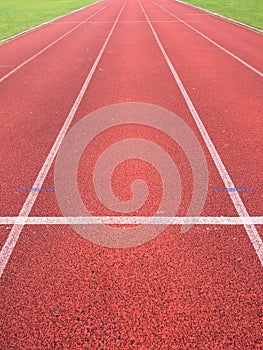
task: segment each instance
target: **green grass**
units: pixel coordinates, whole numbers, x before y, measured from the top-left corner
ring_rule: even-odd
[[[206,9],[211,11],[231,18],[253,26],[259,28],[263,29],[263,0],[182,0],[189,3]]]
[[[96,2],[96,0],[4,0],[6,1],[0,0],[0,40],[42,23],[91,3]]]

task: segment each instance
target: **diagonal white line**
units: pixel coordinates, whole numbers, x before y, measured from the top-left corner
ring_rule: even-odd
[[[56,156],[60,146],[72,121],[78,108],[87,89],[100,60],[112,35],[114,30],[126,4],[125,2],[117,16],[115,21],[99,53],[74,103],[50,151],[34,183],[33,188],[41,188],[43,183]],[[19,214],[19,217],[23,217],[19,222],[15,223],[0,253],[0,279],[15,246],[18,240],[27,218],[30,213],[35,202],[39,192],[34,191],[30,192]]]
[[[229,55],[254,72],[260,76],[263,77],[263,73],[258,70],[245,61],[222,46],[213,40],[209,37],[198,30],[168,10],[162,6],[154,2],[154,4],[163,10],[191,29],[204,38]]]
[[[224,183],[226,188],[236,188],[221,159],[212,141],[193,104],[184,86],[175,69],[162,44],[151,22],[139,0],[138,1],[140,6],[145,16],[158,45],[171,72],[183,96],[188,107],[197,126],[208,149],[213,160]],[[252,221],[248,221],[244,226],[251,242],[254,248],[262,266],[263,266],[263,244],[262,240],[257,231]],[[249,215],[244,204],[241,199],[238,192],[228,192],[231,199],[235,207],[237,212],[240,217],[249,217]]]
[[[43,53],[60,41],[78,28],[82,25],[87,21],[95,16],[109,6],[109,4],[107,4],[107,5],[100,9],[80,23],[71,29],[54,41],[23,62],[5,75],[1,78],[0,79],[0,83],[1,83],[20,69],[36,58]]]
[[[198,225],[239,225],[252,224],[263,225],[263,216],[253,217],[225,217],[221,216],[217,217],[159,217],[155,216],[151,217],[139,217],[117,216],[109,216],[65,217],[19,217],[0,217],[0,225],[8,225],[12,224],[25,225],[72,225],[70,224],[79,225],[112,224],[117,225],[115,224],[148,225],[181,225],[185,224]]]

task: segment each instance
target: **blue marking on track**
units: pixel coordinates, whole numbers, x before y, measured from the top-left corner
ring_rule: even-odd
[[[251,192],[252,190],[252,188],[213,188],[213,191],[216,192]]]
[[[17,188],[17,191],[35,192],[53,192],[56,190],[53,188]]]

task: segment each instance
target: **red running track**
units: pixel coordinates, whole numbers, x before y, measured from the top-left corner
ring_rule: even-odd
[[[148,1],[117,0],[101,2],[0,46],[0,68],[4,78],[1,83],[1,217],[19,216],[22,207],[29,210],[30,216],[62,216],[54,192],[42,192],[25,203],[28,193],[16,189],[32,187],[43,165],[46,164],[43,188],[54,188],[54,162],[46,160],[65,121],[73,116],[69,129],[90,112],[119,102],[144,102],[164,107],[182,118],[192,129],[205,152],[209,173],[209,189],[202,216],[237,216],[238,199],[225,192],[214,192],[213,188],[224,188],[220,163],[202,135],[192,115],[172,72],[176,71],[225,168],[235,187],[250,187],[253,191],[239,194],[245,209],[250,216],[262,216],[262,77],[258,72],[262,71],[262,36],[256,33],[179,3],[168,0]],[[262,278],[261,251],[253,246],[248,234],[257,232],[259,239],[263,234],[261,225],[196,225],[185,234],[180,233],[180,226],[170,226],[154,239],[138,247],[123,249],[111,249],[93,244],[79,235],[68,225],[5,225],[1,224],[1,249],[10,252],[10,258],[1,260],[1,349],[259,349],[263,348],[262,327]],[[81,160],[78,174],[79,188],[85,203],[95,215],[111,215],[98,201],[92,188],[92,169],[97,158],[107,146],[124,138],[138,137],[154,141],[164,149],[178,165],[185,193],[176,216],[184,216],[190,201],[191,176],[183,154],[171,140],[150,128],[137,129],[131,126],[112,129],[94,139]],[[129,199],[129,185],[134,178],[144,178],[149,184],[150,194],[139,215],[153,215],[161,198],[161,180],[154,168],[141,161],[131,160],[117,168],[113,178],[113,186],[122,200]],[[16,235],[18,241],[12,240],[10,235]],[[169,68],[163,52],[170,61]]]

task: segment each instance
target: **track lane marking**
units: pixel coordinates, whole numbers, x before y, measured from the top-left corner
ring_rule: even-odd
[[[166,224],[175,225],[187,224],[194,225],[239,225],[250,224],[251,222],[256,225],[263,225],[263,216],[245,217],[226,217],[222,216],[216,217],[211,217],[207,216],[203,217],[169,217],[155,216],[151,217],[143,216],[145,217],[113,216],[104,216],[70,217],[24,217],[21,216],[17,217],[0,217],[0,225],[9,225],[13,224],[30,225],[65,225],[78,224],[82,225],[113,224],[128,224],[135,225],[133,224],[143,225],[141,224],[162,225]]]
[[[95,71],[111,37],[126,4],[127,0],[126,0],[121,8],[109,33],[90,71],[63,125],[47,157],[32,187],[33,188],[41,188],[44,182],[52,164],[58,152],[59,148],[74,117],[80,104],[89,85]],[[23,218],[19,219],[19,223],[15,222],[3,247],[0,253],[0,279],[13,251],[28,217],[37,198],[39,192],[34,191],[29,193],[18,216]]]
[[[209,14],[197,14],[193,13],[189,13],[185,15],[196,16],[196,15],[199,16],[209,16]]]
[[[191,114],[197,126],[206,145],[220,175],[224,183],[226,188],[236,188],[221,159],[211,139],[192,102],[184,86],[175,69],[162,44],[153,26],[140,1],[141,0],[137,0],[143,12],[151,30],[155,38],[160,50],[163,55],[166,62],[179,88]],[[254,248],[262,266],[263,266],[263,243],[261,238],[257,231],[257,230],[252,221],[253,220],[249,221],[249,215],[245,206],[238,192],[228,192],[231,199],[239,216],[248,218],[248,223],[244,224],[245,229],[250,240]]]
[[[153,2],[156,6],[160,8],[165,12],[166,12],[175,18],[188,27],[208,41],[226,53],[235,59],[261,77],[263,77],[263,73],[239,57],[223,47],[212,39],[195,28],[168,10],[155,2]]]
[[[114,23],[114,21],[86,21],[85,24],[106,24],[104,23],[110,24]],[[147,23],[147,21],[137,20],[129,20],[125,21],[119,21],[119,23]],[[152,23],[180,23],[180,21],[178,20],[172,20],[168,21],[152,21]],[[197,20],[188,20],[190,21],[185,21],[188,22],[194,23],[198,23],[201,21]],[[60,23],[55,23],[58,24],[75,23],[81,23],[79,22],[58,22]]]
[[[84,20],[61,36],[50,44],[45,47],[29,58],[5,75],[1,78],[0,79],[0,83],[1,83],[20,69],[46,51],[64,38],[77,29],[88,20],[92,18],[109,6],[109,4],[108,4]]]

